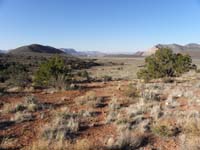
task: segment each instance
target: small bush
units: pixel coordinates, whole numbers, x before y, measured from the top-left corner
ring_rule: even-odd
[[[134,98],[139,96],[139,92],[137,88],[131,85],[129,85],[127,89],[124,91],[125,95],[125,96],[129,97]]]
[[[71,70],[70,66],[66,66],[63,59],[59,56],[54,56],[46,62],[42,63],[39,67],[38,71],[36,73],[34,79],[34,83],[35,81],[36,86],[43,86],[41,87],[49,86],[53,86],[54,88],[61,89],[65,89],[66,87],[67,82],[69,82],[71,75]]]
[[[30,112],[35,112],[35,111],[43,109],[44,105],[38,102],[38,100],[33,96],[26,96],[24,99],[24,101],[16,104],[8,104],[4,105],[2,112],[5,113],[13,113],[26,111],[27,113],[27,111]]]
[[[169,137],[174,136],[179,132],[178,129],[179,128],[175,128],[177,127],[171,125],[169,122],[165,121],[165,122],[158,121],[152,125],[151,129],[152,133],[153,133],[157,135],[163,137]]]
[[[51,123],[46,125],[43,132],[43,137],[47,140],[51,140],[62,141],[66,139],[70,139],[75,137],[74,136],[78,133],[80,125],[80,120],[78,115],[76,114],[71,113],[63,111],[64,112],[56,113]]]
[[[83,78],[87,81],[90,81],[91,79],[91,77],[90,77],[88,72],[86,71],[82,71],[84,72],[79,72],[78,75]]]
[[[86,95],[78,97],[77,99],[76,97],[76,103],[79,105],[87,105],[93,108],[96,108],[105,106],[104,101],[104,97],[97,97],[95,92],[91,92],[93,91],[86,93]]]
[[[187,72],[191,69],[195,69],[196,68],[195,65],[192,65],[192,60],[190,56],[189,55],[175,54],[173,53],[171,49],[165,48],[161,48],[157,50],[156,53],[150,56],[145,59],[145,68],[140,70],[137,74],[138,78],[143,79],[146,81],[153,79],[167,77],[172,77],[179,76],[185,72]]]
[[[77,104],[82,105],[86,104],[88,101],[95,101],[97,99],[96,94],[97,93],[90,91],[92,92],[88,92],[84,95],[76,98],[75,100]]]
[[[35,118],[34,117],[31,113],[20,112],[16,112],[18,113],[15,113],[13,118],[11,118],[11,121],[16,121],[14,122],[19,123],[27,121],[31,121]]]
[[[94,108],[104,107],[105,106],[104,102],[104,98],[103,97],[100,97],[96,98],[96,100],[90,101],[89,100],[88,105]]]
[[[112,98],[112,99],[109,104],[108,107],[109,107],[109,111],[107,116],[106,119],[106,123],[110,123],[116,121],[117,119],[117,115],[118,115],[121,108],[121,105],[119,103],[117,98]]]
[[[30,82],[31,84],[31,80],[28,73],[28,69],[27,66],[21,64],[11,63],[6,63],[1,65],[0,66],[0,82],[6,82],[9,86],[13,86],[26,87]]]
[[[144,98],[145,101],[151,101],[149,100],[160,101],[161,99],[161,94],[162,94],[160,90],[159,90],[145,89],[147,90],[143,90],[141,93],[141,97]]]
[[[148,138],[143,135],[142,134],[138,135],[131,133],[131,131],[127,130],[125,131],[120,131],[120,133],[116,139],[110,138],[107,143],[107,149],[112,150],[124,150],[137,149],[143,145],[146,144],[147,140],[147,139]]]

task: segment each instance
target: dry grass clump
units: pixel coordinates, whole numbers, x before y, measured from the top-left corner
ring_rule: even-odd
[[[0,138],[0,148],[1,150],[5,150],[14,149],[14,146],[16,150],[17,139],[9,137],[2,137],[4,138]]]
[[[87,103],[89,107],[90,106],[94,108],[104,107],[105,106],[104,101],[104,97],[100,97],[96,98],[96,100],[87,101],[89,102]]]
[[[109,102],[109,106],[108,104],[110,110],[117,110],[121,108],[121,105],[119,103],[117,98],[115,97],[113,97],[111,101]]]
[[[40,139],[34,143],[33,144],[30,149],[31,150],[44,150],[48,149],[59,150],[92,150],[92,144],[87,140],[86,139],[82,140],[77,140],[76,142],[76,137],[77,137],[81,127],[83,116],[79,115],[87,112],[78,113],[74,113],[69,111],[69,109],[65,107],[58,112],[54,112],[54,115],[51,122],[42,127]]]
[[[72,147],[72,150],[94,150],[93,147],[94,147],[90,141],[86,139],[83,139],[81,140],[76,141],[76,143],[70,147]]]
[[[60,141],[61,142],[55,142],[45,141],[41,139],[33,143],[32,144],[31,146],[26,149],[31,150],[50,150],[48,149],[57,150],[70,150],[68,149],[69,147],[69,143]]]
[[[47,141],[40,139],[38,140],[31,145],[31,146],[26,149],[31,150],[50,150],[48,149],[57,150],[94,150],[93,147],[92,143],[89,140],[85,139],[78,140],[74,143],[72,143],[69,141],[57,141],[59,142],[53,141],[54,142]]]
[[[41,110],[43,108],[43,104],[39,103],[37,99],[34,96],[30,95],[32,96],[28,96],[24,98],[24,101],[16,104],[5,104],[2,111],[4,113],[13,113],[26,111],[27,112],[34,112],[38,110]]]
[[[67,111],[62,111],[64,112],[60,112],[56,113],[52,120],[52,122],[46,125],[44,129],[43,134],[44,139],[49,140],[51,140],[62,141],[66,139],[70,139],[74,138],[77,134],[80,128],[80,119],[79,115],[75,113],[71,113]]]
[[[34,118],[33,114],[30,113],[35,112],[42,109],[43,108],[43,104],[39,103],[35,97],[33,96],[27,96],[26,98],[25,96],[24,102],[19,103],[15,104],[15,105],[11,103],[11,104],[4,105],[3,112],[4,113],[14,113],[12,117],[11,116],[11,121],[16,121],[14,122],[19,123],[27,121],[32,121]]]
[[[145,104],[143,100],[141,99],[138,103],[130,105],[129,107],[119,107],[121,106],[117,103],[116,99],[113,99],[109,106],[110,110],[109,108],[110,111],[107,117],[107,122],[109,123],[114,122],[118,129],[120,129],[120,131],[124,131],[128,130],[145,132],[149,130],[151,121],[152,120],[144,117],[145,115],[149,110],[150,105]]]
[[[153,134],[163,137],[169,137],[177,135],[179,133],[179,129],[175,126],[170,123],[169,121],[165,120],[159,120],[155,122],[154,122],[151,127],[151,130]]]
[[[103,97],[97,97],[95,92],[91,92],[93,91],[86,93],[86,95],[78,97],[79,98],[75,98],[77,99],[75,100],[78,105],[86,105],[94,108],[103,107],[106,105],[104,104],[105,98]]]
[[[156,101],[160,101],[161,99],[161,93],[162,95],[161,91],[156,89],[157,90],[151,89],[146,89],[141,92],[141,97],[145,99],[144,100],[148,101],[152,100]]]
[[[118,117],[116,121],[117,124],[121,129],[126,130],[126,129],[135,130],[143,132],[145,132],[149,130],[149,126],[152,120],[144,117],[146,113],[149,110],[148,105],[144,104],[143,101],[141,101],[133,105],[128,106],[130,107],[124,109],[125,115],[122,115],[125,117],[120,117],[120,115],[118,115]]]
[[[200,119],[196,117],[194,117],[190,118],[184,119],[184,123],[182,125],[182,130],[185,134],[195,136],[199,136],[200,134]]]
[[[11,121],[15,121],[17,123],[25,122],[26,121],[30,121],[34,120],[34,116],[30,113],[26,112],[19,112],[15,113],[13,117],[12,116]]]
[[[88,100],[92,100],[97,98],[96,93],[92,91],[88,91],[90,92],[87,92],[85,96]]]
[[[40,139],[35,142],[33,142],[31,146],[26,149],[30,150],[46,150],[50,148],[50,146],[49,141],[45,141],[41,139]],[[56,149],[54,150],[58,150],[60,149]],[[59,146],[58,144],[57,147]],[[60,150],[62,150],[61,148]]]
[[[24,106],[27,110],[27,111],[31,112],[35,112],[35,111],[43,109],[44,105],[40,103],[39,102],[34,96],[27,96],[26,98],[25,96],[25,101]]]
[[[158,105],[154,105],[151,109],[150,112],[150,116],[156,120],[157,120],[162,117],[164,113],[163,114],[163,110],[161,106],[162,105],[156,104]]]
[[[180,106],[180,104],[177,100],[177,96],[174,96],[173,94],[169,94],[171,95],[168,95],[168,97],[166,101],[165,102],[166,106],[169,108],[176,108]]]
[[[135,86],[131,85],[129,85],[124,91],[125,96],[132,98],[135,98],[139,96],[139,91]]]
[[[110,150],[124,150],[137,149],[141,147],[147,143],[147,137],[142,134],[138,134],[134,133],[129,130],[125,130],[127,131],[119,131],[119,135],[115,138],[112,137],[108,139],[107,143],[106,144],[106,148]]]
[[[199,99],[200,98],[198,94],[197,95],[196,90],[199,89],[195,87],[195,83],[192,84],[187,82],[186,83],[182,83],[174,88],[175,89],[172,89],[170,94],[168,98],[169,99],[175,99],[173,100],[180,98],[180,97],[184,97],[188,99],[188,103],[189,105],[191,104],[195,104],[200,102]]]
[[[190,136],[183,134],[179,136],[180,148],[182,150],[199,150],[200,148],[200,144],[199,146],[200,140],[199,136],[191,136],[190,134]]]
[[[24,110],[24,109],[23,105],[21,103],[17,104],[10,103],[6,103],[5,105],[4,103],[2,110],[0,110],[0,112],[3,114],[16,112],[14,111],[18,110]],[[21,109],[22,107],[23,109]]]
[[[114,97],[110,102],[108,106],[109,112],[106,119],[106,123],[110,123],[115,121],[117,119],[117,115],[119,114],[121,107],[122,106],[118,103],[118,99]]]

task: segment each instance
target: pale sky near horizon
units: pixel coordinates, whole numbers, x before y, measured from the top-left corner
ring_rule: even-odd
[[[93,50],[111,53],[126,52],[133,52],[149,48],[158,43],[167,44],[175,43],[179,44],[200,43],[200,0],[0,0],[0,49],[12,49],[21,46],[36,43],[53,46],[59,48],[73,48],[79,50]]]

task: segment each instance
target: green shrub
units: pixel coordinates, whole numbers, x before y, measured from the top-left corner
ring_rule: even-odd
[[[163,137],[169,137],[174,136],[179,133],[179,129],[176,127],[172,125],[168,122],[167,121],[165,122],[161,122],[159,121],[155,123],[151,126],[151,130],[153,134]]]
[[[66,88],[63,86],[66,86],[68,80],[69,82],[71,74],[71,70],[70,66],[65,65],[64,60],[59,56],[54,56],[47,61],[41,64],[34,77],[34,82],[36,86],[43,86],[41,87],[48,86],[52,86],[56,88],[61,89]]]
[[[6,64],[1,64],[0,67],[0,82],[6,82],[10,85],[13,86],[17,86],[24,87],[28,85],[31,81],[30,77],[29,76],[27,66],[21,64],[13,63],[4,63]]]
[[[90,77],[88,72],[85,70],[83,71],[78,73],[79,76],[83,78],[87,81],[90,81],[91,79],[91,77]]]
[[[139,96],[139,92],[137,88],[132,85],[129,85],[127,88],[127,90],[126,88],[124,92],[125,96],[129,97],[134,98]]]
[[[190,56],[189,55],[177,54],[173,53],[171,49],[165,48],[161,48],[156,51],[156,53],[150,56],[145,59],[145,68],[140,70],[137,74],[138,78],[143,79],[147,81],[151,79],[161,78],[166,77],[172,77],[179,76],[183,73],[188,71],[191,69],[196,69],[196,65],[192,65],[192,60]]]

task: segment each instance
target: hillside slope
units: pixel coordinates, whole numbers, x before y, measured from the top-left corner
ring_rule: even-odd
[[[9,54],[29,54],[40,53],[55,54],[61,54],[63,53],[64,55],[64,52],[56,48],[48,46],[45,46],[37,44],[33,44],[31,45],[23,46],[9,51]]]

